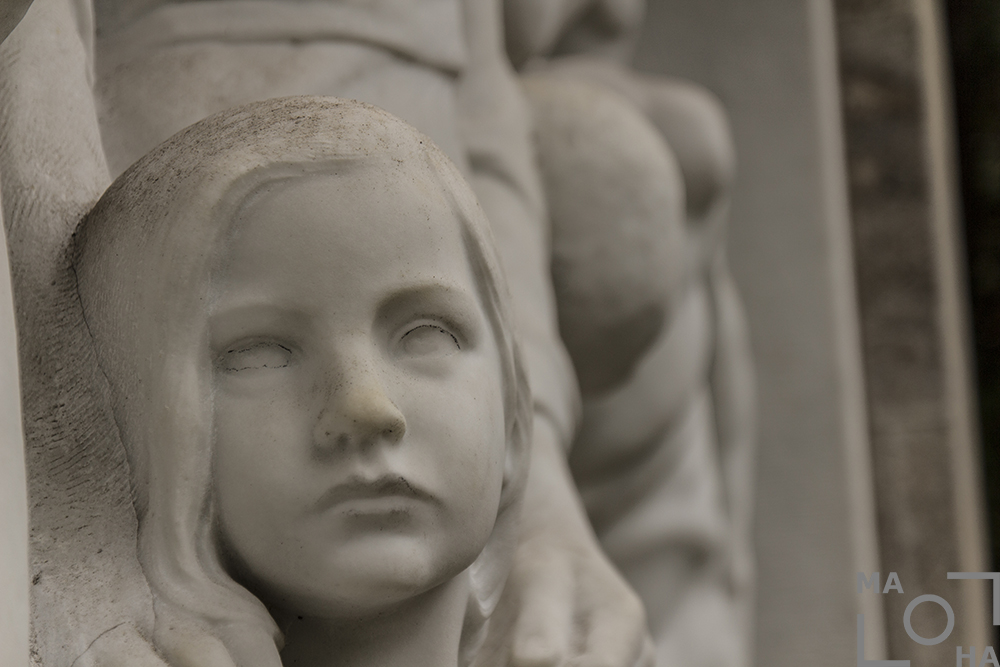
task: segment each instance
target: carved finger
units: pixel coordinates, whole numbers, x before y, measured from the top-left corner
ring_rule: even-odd
[[[579,657],[572,661],[573,667],[648,667],[652,665],[654,652],[652,643],[647,629],[644,609],[638,596],[628,590],[626,595],[620,595],[617,604],[596,604],[587,624],[584,650]]]

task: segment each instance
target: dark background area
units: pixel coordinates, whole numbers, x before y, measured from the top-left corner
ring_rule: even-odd
[[[969,285],[971,294],[975,363],[984,464],[985,486],[989,504],[988,514],[993,570],[1000,571],[1000,0],[949,0],[946,4],[955,97],[961,188]]]

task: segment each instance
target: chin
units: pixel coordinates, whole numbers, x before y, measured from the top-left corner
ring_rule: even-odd
[[[469,564],[462,565],[414,537],[384,534],[361,540],[352,540],[353,544],[343,546],[324,564],[325,575],[313,577],[301,587],[311,589],[309,599],[287,600],[283,606],[304,614],[344,620],[360,619],[386,613],[414,598],[450,580],[462,572]]]
[[[460,575],[476,558],[484,546],[469,540],[448,540],[430,541],[420,532],[375,531],[341,537],[335,548],[330,548],[328,539],[305,550],[315,556],[304,561],[274,563],[273,577],[251,576],[248,587],[262,594],[266,604],[290,614],[350,622],[391,613],[395,609]]]

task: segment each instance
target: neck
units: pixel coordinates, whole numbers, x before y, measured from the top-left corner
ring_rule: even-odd
[[[364,620],[344,621],[277,613],[278,621],[283,627],[286,642],[281,656],[284,667],[458,667],[459,644],[468,596],[468,575],[463,573],[451,580],[387,612],[377,614]]]

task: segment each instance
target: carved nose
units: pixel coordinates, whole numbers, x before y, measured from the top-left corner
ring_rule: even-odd
[[[352,448],[363,449],[380,442],[394,444],[402,438],[407,427],[404,416],[388,396],[379,382],[373,377],[367,377],[358,382],[349,382],[334,391],[320,415],[314,430],[314,442],[319,455],[328,455],[336,451]]]

